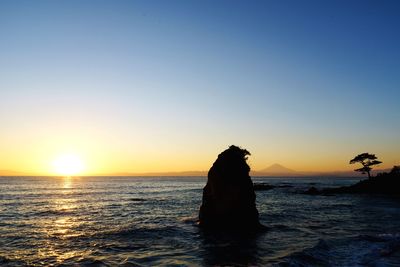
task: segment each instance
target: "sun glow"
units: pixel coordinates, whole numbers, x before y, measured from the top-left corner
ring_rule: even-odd
[[[77,155],[73,154],[64,154],[56,158],[53,162],[53,171],[59,175],[67,176],[71,176],[79,174],[83,172],[85,168],[85,165],[81,158]]]

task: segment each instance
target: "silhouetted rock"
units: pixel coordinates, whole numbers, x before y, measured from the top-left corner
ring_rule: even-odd
[[[208,180],[206,185],[203,190],[202,204],[200,208],[199,217],[200,226],[209,227],[215,227],[225,229],[233,228],[242,231],[255,230],[262,227],[259,222],[259,214],[256,208],[255,202],[256,196],[254,190],[252,181],[249,175],[250,168],[246,161],[247,157],[250,153],[246,150],[233,145],[221,153],[208,172]]]

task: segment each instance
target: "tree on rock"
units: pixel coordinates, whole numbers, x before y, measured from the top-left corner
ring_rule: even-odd
[[[372,169],[371,165],[372,166],[382,163],[381,161],[377,160],[377,157],[373,154],[366,153],[362,153],[353,158],[349,163],[352,164],[356,163],[360,163],[364,166],[362,168],[356,169],[354,170],[363,174],[367,173],[368,174],[368,178],[371,178],[370,172]]]

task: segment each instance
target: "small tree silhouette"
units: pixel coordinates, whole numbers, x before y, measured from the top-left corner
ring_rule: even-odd
[[[353,170],[359,172],[360,172],[363,174],[367,173],[369,180],[371,177],[370,172],[372,169],[372,167],[370,166],[376,165],[382,163],[381,161],[377,160],[377,157],[373,154],[365,153],[363,153],[356,156],[356,157],[351,160],[350,160],[349,164],[360,163],[364,166],[363,167],[358,169]]]

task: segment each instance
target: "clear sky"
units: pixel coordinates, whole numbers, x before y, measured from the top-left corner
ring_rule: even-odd
[[[250,165],[254,170],[261,169],[278,162],[292,169],[307,171],[328,171],[354,168],[347,163],[355,155],[362,152],[374,153],[385,163],[380,167],[390,167],[400,162],[400,1],[110,1],[2,1],[0,6],[0,169],[37,173],[51,173],[50,162],[63,153],[77,153],[86,163],[86,173],[207,170],[220,152],[233,143],[251,151]]]

